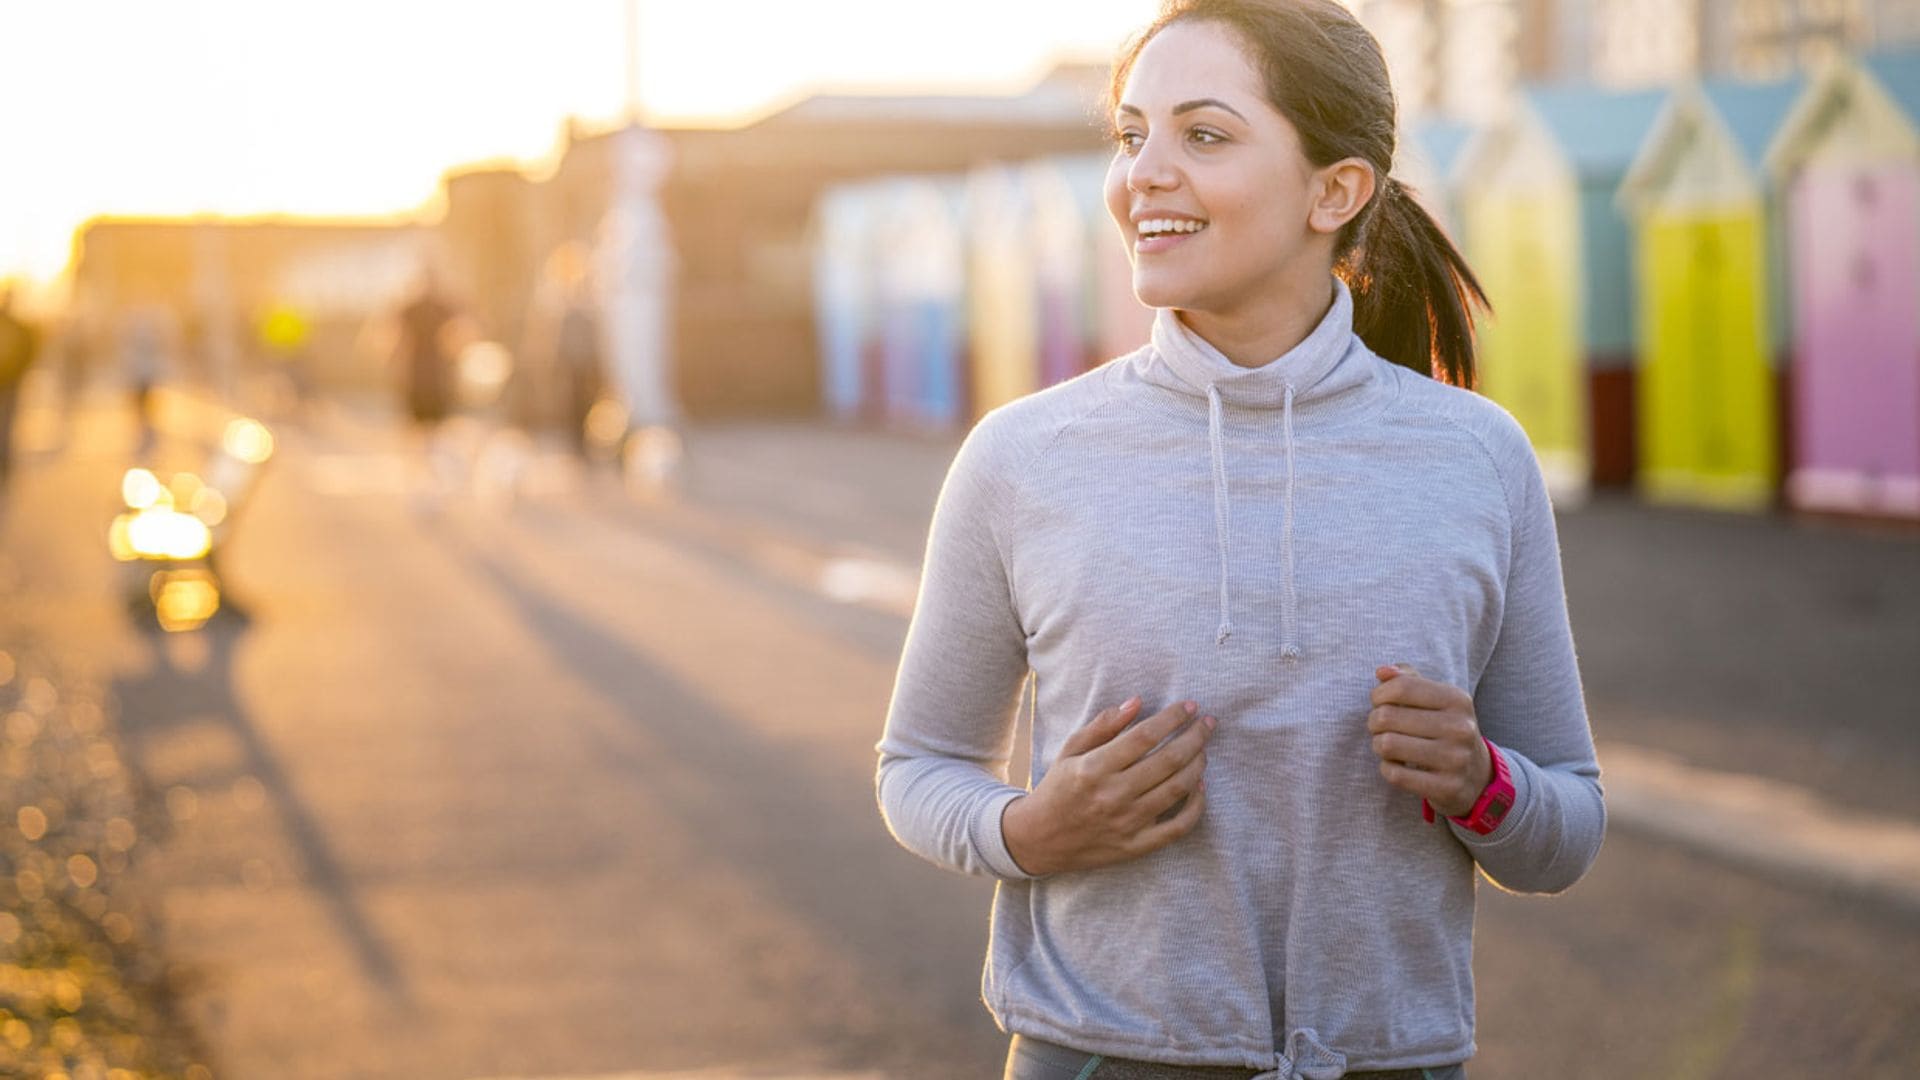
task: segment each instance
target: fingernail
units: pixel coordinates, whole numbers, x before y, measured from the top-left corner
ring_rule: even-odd
[[[1126,711],[1137,707],[1140,699],[1136,696],[1126,700],[1120,707],[1120,711]]]
[[[1217,718],[1210,716],[1208,716],[1202,719],[1209,731],[1213,730],[1217,725]]]
[[[1184,710],[1189,717],[1193,716],[1197,711],[1197,703],[1192,701],[1186,701],[1183,705]]]

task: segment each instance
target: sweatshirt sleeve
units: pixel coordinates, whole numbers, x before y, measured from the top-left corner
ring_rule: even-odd
[[[1512,524],[1510,563],[1502,621],[1491,655],[1473,695],[1482,734],[1500,748],[1509,765],[1515,790],[1515,805],[1501,825],[1484,837],[1453,823],[1449,825],[1493,882],[1515,892],[1556,893],[1573,885],[1596,859],[1605,831],[1604,802],[1567,609],[1554,513],[1537,460],[1518,425],[1503,416],[1509,430],[1502,462]]]
[[[1006,783],[1016,712],[1028,671],[1025,636],[1015,609],[1002,527],[1013,488],[1011,471],[991,440],[991,415],[967,437],[951,466],[935,507],[919,590],[878,752],[877,798],[887,826],[903,846],[937,864],[965,873],[1015,879],[1028,878],[1008,852],[1001,828],[1001,813],[1026,790]]]

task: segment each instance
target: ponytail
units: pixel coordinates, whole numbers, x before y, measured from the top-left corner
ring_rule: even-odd
[[[1354,330],[1373,352],[1393,362],[1452,385],[1472,390],[1477,384],[1474,350],[1474,306],[1491,313],[1489,301],[1463,256],[1408,186],[1390,177],[1356,224],[1355,242],[1335,268],[1354,296]]]

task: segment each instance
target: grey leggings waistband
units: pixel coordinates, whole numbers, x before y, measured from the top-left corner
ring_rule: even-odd
[[[1003,1080],[1250,1080],[1261,1072],[1257,1069],[1227,1066],[1183,1066],[1096,1055],[1018,1034],[1012,1039]],[[1466,1080],[1464,1065],[1377,1071],[1351,1071],[1345,1074],[1346,1080]]]

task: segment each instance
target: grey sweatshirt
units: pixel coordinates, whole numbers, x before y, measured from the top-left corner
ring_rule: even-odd
[[[1353,331],[1351,293],[1337,279],[1333,307],[1301,345],[1258,369],[1239,368],[1162,309],[1147,347],[986,415],[964,441],[938,498],[921,586],[881,743],[876,792],[888,825],[906,848],[954,870],[998,877],[982,993],[1001,1028],[1111,1056],[1264,1069],[1269,1077],[1326,1080],[1348,1071],[1450,1065],[1475,1053],[1471,958],[1476,866],[1498,885],[1519,892],[1563,891],[1583,874],[1601,847],[1605,813],[1566,609],[1554,516],[1530,443],[1511,416],[1485,398],[1420,376],[1375,356]],[[1026,789],[1006,782],[1017,709],[1030,711],[1036,784],[1075,728],[1137,693],[1143,717],[1184,698],[1220,720],[1208,748],[1206,811],[1194,832],[1143,859],[1033,879],[1007,853],[1001,812]],[[1365,730],[1377,665],[1400,662],[1472,694],[1480,726],[1510,764],[1517,803],[1491,835],[1422,821],[1420,800],[1383,780]]]

